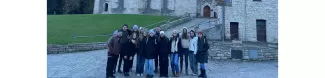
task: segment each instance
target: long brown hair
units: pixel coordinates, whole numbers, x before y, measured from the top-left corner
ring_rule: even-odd
[[[185,28],[183,28],[182,33],[182,38],[185,39],[189,39],[188,32],[189,31]],[[186,31],[185,33],[183,32]]]

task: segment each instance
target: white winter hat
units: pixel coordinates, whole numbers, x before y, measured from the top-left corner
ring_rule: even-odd
[[[160,31],[160,34],[164,34],[164,31]]]

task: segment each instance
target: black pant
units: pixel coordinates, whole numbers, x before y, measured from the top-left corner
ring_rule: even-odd
[[[117,62],[119,62],[118,66],[118,70],[122,70],[120,69],[121,67],[121,65],[123,57],[120,53],[119,55],[119,61]]]
[[[114,63],[118,60],[115,60],[119,57],[113,56],[108,56],[107,63],[106,72],[106,76],[113,76],[114,67]]]
[[[180,58],[180,71],[183,71],[183,62],[185,59],[185,72],[188,73],[188,68],[189,58],[188,54],[189,52],[188,48],[184,48],[186,49],[182,49],[182,51],[179,56]]]
[[[132,64],[132,60],[130,60],[130,56],[129,55],[126,59],[123,57],[124,60],[122,61],[124,61],[123,70],[124,73],[128,73],[130,69],[132,66],[131,62]],[[132,56],[132,58],[133,58],[133,57]]]
[[[168,65],[169,62],[167,53],[166,55],[159,55],[159,61],[160,71],[160,75],[167,76],[168,76],[168,69],[169,63]]]
[[[115,72],[116,72],[116,68],[119,56],[120,55],[114,55],[113,70]]]
[[[156,54],[155,57],[154,62],[155,60],[155,70],[159,69],[158,68],[159,63],[158,60],[158,56],[160,55]]]

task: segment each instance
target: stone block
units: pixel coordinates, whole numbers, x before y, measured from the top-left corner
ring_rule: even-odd
[[[223,54],[217,54],[218,57],[222,57],[226,55]]]

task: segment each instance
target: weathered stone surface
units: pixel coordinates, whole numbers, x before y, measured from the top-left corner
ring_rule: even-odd
[[[270,59],[277,60],[278,58],[278,52],[277,48],[274,48],[274,46],[270,47],[267,46],[269,45],[265,45],[260,43],[253,43],[255,44],[243,42],[242,45],[234,45],[234,43],[230,42],[226,42],[222,43],[221,41],[214,41],[210,40],[209,42],[210,48],[209,52],[209,56],[216,58],[226,59],[231,58],[231,54],[230,50],[242,50],[243,52],[243,59],[249,59],[248,54],[248,50],[259,50],[258,53],[258,59],[263,60],[272,60]]]
[[[100,50],[84,52],[73,53],[65,54],[48,54],[47,57],[47,77],[50,78],[105,78],[106,72],[107,55],[107,51],[106,49],[104,50]],[[278,62],[276,61],[249,62],[236,61],[226,60],[215,60],[209,59],[207,64],[206,65],[207,72],[206,72],[208,77],[206,78],[277,78],[278,76],[278,67],[277,69]],[[133,65],[132,72],[130,72],[130,76],[129,78],[145,78],[145,76],[137,77],[136,77],[135,73],[136,67],[136,60],[135,58]],[[179,78],[197,78],[197,76],[187,75],[186,76],[184,71]],[[170,65],[168,68],[168,76],[171,78],[172,74]],[[121,73],[116,73],[117,78],[124,78],[123,74]],[[159,77],[159,73],[155,73],[153,78],[157,78]],[[191,74],[190,68],[188,68],[189,70],[189,74]],[[183,69],[185,69],[185,66],[183,66]],[[122,68],[120,69],[123,69],[123,65]]]
[[[94,43],[79,43],[75,44],[61,45],[48,44],[47,49],[47,54],[51,54],[66,53],[70,53],[78,51],[87,51],[96,50],[103,49],[107,49],[107,47],[105,46],[107,46],[106,42],[96,42]]]

